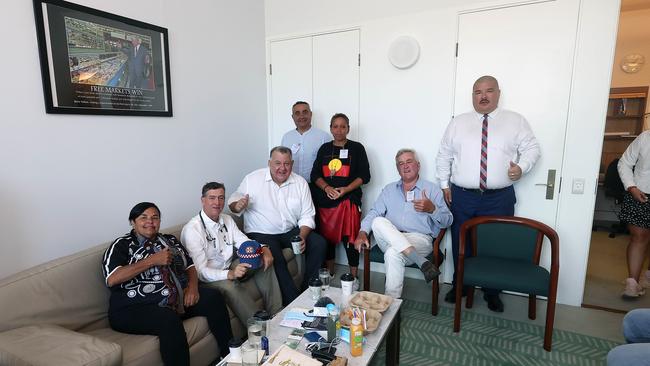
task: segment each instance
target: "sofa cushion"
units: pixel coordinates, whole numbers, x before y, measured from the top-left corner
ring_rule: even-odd
[[[110,366],[122,364],[122,351],[120,345],[97,338],[89,335],[76,332],[54,325],[37,325],[13,329],[0,333],[0,365],[30,365],[34,366],[43,365],[67,365]]]
[[[162,361],[160,357],[159,348],[159,341],[157,336],[128,334],[115,331],[109,328],[104,328],[91,331],[87,334],[105,341],[114,343],[122,346],[122,357],[124,365],[136,364],[139,365],[161,365]],[[209,329],[205,317],[192,317],[184,321],[183,324],[190,349],[198,342],[208,335],[212,337],[209,333]],[[216,358],[216,348],[214,352]]]

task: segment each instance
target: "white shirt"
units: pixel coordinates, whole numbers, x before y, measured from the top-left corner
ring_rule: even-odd
[[[511,161],[518,164],[524,174],[530,171],[540,156],[540,149],[539,144],[525,118],[518,113],[498,108],[488,115],[487,185],[488,189],[497,189],[509,186],[513,183],[508,177],[507,172]],[[436,160],[437,170],[437,175],[442,189],[449,188],[450,182],[458,186],[471,189],[479,188],[482,129],[483,114],[473,111],[456,116],[449,124],[442,140]]]
[[[233,259],[234,248],[239,248],[240,245],[250,239],[240,231],[232,217],[226,214],[220,214],[218,222],[213,221],[202,210],[199,215],[192,218],[183,228],[181,234],[181,241],[185,246],[195,265],[200,280],[206,282],[218,281],[227,279],[227,274]],[[201,216],[205,224],[205,230],[201,221]],[[208,241],[208,237],[215,240]]]
[[[312,126],[310,129],[301,134],[295,129],[288,131],[282,138],[281,145],[291,149],[294,162],[293,168],[294,172],[303,177],[308,182],[310,182],[310,176],[312,169],[318,150],[323,144],[332,140],[332,137],[324,131]]]
[[[243,211],[244,219],[244,231],[248,233],[252,232],[268,234],[284,234],[295,227],[306,226],[313,229],[315,225],[314,217],[315,211],[308,185],[305,179],[292,172],[288,179],[280,185],[276,184],[272,179],[269,168],[262,168],[245,176],[239,187],[229,198],[228,204],[236,202],[246,194],[249,195],[248,207]]]
[[[621,180],[626,190],[631,186],[635,186],[644,193],[650,193],[650,131],[645,131],[638,136],[628,147],[620,159],[617,166]]]

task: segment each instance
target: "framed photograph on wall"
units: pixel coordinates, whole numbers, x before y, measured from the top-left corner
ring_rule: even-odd
[[[156,116],[172,116],[172,112],[167,29],[146,23],[60,0],[33,0],[45,101],[46,113],[53,113]]]

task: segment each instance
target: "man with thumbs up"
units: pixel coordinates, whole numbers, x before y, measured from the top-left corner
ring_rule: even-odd
[[[454,263],[458,264],[459,240],[459,229],[464,222],[474,217],[492,215],[513,216],[516,199],[513,184],[533,168],[540,155],[540,147],[526,119],[518,113],[498,108],[500,92],[497,80],[491,76],[483,76],[475,81],[472,94],[474,111],[455,116],[447,127],[441,143],[436,161],[438,178],[444,193],[444,197],[454,217],[452,228],[452,244]],[[498,289],[484,289],[484,297],[490,310],[503,313],[503,304],[500,299]],[[445,297],[445,301],[454,303],[455,299],[455,276],[452,289]],[[469,243],[465,243],[466,256],[471,253]]]
[[[360,251],[362,247],[370,247],[368,235],[372,230],[377,245],[384,253],[386,275],[385,294],[397,298],[401,297],[405,266],[415,263],[423,273],[426,281],[436,280],[439,274],[438,267],[425,258],[432,252],[433,239],[437,236],[441,228],[445,228],[452,224],[452,216],[444,200],[442,192],[436,184],[419,177],[420,164],[415,151],[411,149],[400,149],[396,156],[396,166],[401,179],[386,185],[370,210],[360,224],[360,230],[355,241],[355,248]]]

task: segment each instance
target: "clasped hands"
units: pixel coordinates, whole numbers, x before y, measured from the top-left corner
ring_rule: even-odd
[[[335,188],[328,185],[324,190],[327,195],[331,200],[335,200],[348,193],[348,191],[347,187],[341,187]]]

